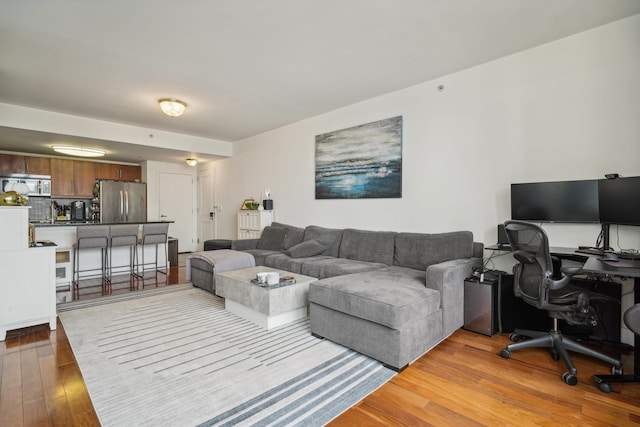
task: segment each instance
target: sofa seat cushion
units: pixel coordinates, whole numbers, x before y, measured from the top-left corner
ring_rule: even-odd
[[[440,297],[439,292],[425,287],[417,283],[399,283],[378,277],[375,272],[334,277],[310,283],[309,296],[310,303],[316,304],[359,318],[380,324],[393,329],[400,329],[409,322],[416,321],[422,318],[428,313],[435,312],[440,309]]]
[[[255,265],[260,266],[265,264],[265,258],[271,255],[277,254],[281,254],[281,251],[261,249],[248,249],[241,252],[247,253],[253,255],[255,261]]]
[[[327,258],[325,259],[311,258],[302,263],[302,268],[300,273],[302,274],[321,279],[337,276],[371,271],[386,267],[385,264],[338,258]]]
[[[334,259],[324,255],[318,255],[313,257],[293,258],[283,253],[268,254],[264,259],[264,261],[261,265],[286,271],[293,273],[302,274],[302,267],[303,263],[319,259]]]
[[[422,286],[426,286],[426,272],[423,270],[418,270],[406,267],[388,266],[376,271],[376,275],[381,278],[390,282],[403,283],[409,283],[418,284]]]

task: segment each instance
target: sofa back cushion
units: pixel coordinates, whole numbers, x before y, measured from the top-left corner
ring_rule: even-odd
[[[338,257],[342,258],[393,265],[394,257],[395,232],[374,231],[370,231],[350,229],[344,229]]]
[[[302,242],[304,238],[305,229],[303,228],[277,222],[272,222],[271,226],[278,227],[286,228],[288,230],[285,237],[284,242],[284,250],[288,249]]]
[[[398,266],[424,270],[430,265],[459,258],[470,258],[473,254],[473,234],[469,231],[454,232],[434,234],[406,233],[397,233],[395,240],[395,246],[394,265]]]
[[[280,251],[284,249],[284,242],[288,229],[283,227],[266,226],[263,230],[260,238],[257,244],[257,249],[267,250]]]
[[[312,240],[314,239],[327,248],[322,255],[325,255],[334,257],[338,257],[340,244],[341,242],[343,230],[341,229],[332,229],[316,226],[309,226],[305,228],[304,241]]]

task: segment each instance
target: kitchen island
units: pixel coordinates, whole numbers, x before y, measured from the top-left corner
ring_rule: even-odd
[[[73,260],[73,248],[77,241],[77,227],[88,227],[100,225],[119,225],[123,223],[104,223],[60,221],[54,223],[48,222],[32,223],[35,229],[35,241],[49,241],[57,243],[57,259],[65,261],[56,264],[56,282],[57,292],[56,299],[58,303],[66,302],[72,300]],[[110,253],[110,263],[113,267],[113,275],[128,274],[129,247],[114,247]],[[100,269],[101,261],[101,249],[84,249],[82,256],[81,270]],[[143,248],[138,245],[138,259],[140,259],[143,251],[145,259],[153,260],[156,256],[155,246],[149,245]],[[143,225],[148,224],[173,223],[173,221],[147,221],[130,223],[139,225],[138,237],[140,237]],[[163,249],[157,252],[158,265],[165,265],[166,253]],[[98,271],[94,278],[101,276]]]

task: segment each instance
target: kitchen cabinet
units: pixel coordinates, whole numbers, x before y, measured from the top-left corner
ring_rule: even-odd
[[[72,160],[51,158],[51,177],[52,197],[93,198],[93,189],[95,182],[95,162],[80,161]]]
[[[46,157],[38,157],[4,154],[0,154],[0,174],[21,174],[44,175],[50,175],[51,171],[50,166],[50,159]]]
[[[0,154],[0,173],[3,174],[21,173],[25,173],[25,163],[24,156],[18,155]]]
[[[76,197],[85,198],[93,198],[93,190],[95,183],[95,162],[79,161],[74,161],[74,189]]]
[[[95,163],[95,179],[131,181],[140,182],[141,180],[141,167],[139,166],[104,163]]]
[[[51,159],[46,157],[41,157],[25,156],[25,174],[42,175],[51,175]]]
[[[274,221],[274,211],[270,210],[270,211],[265,210],[261,211],[257,210],[245,210],[243,211],[239,211],[237,217],[238,226],[237,235],[238,240],[260,238],[263,229]]]
[[[51,158],[51,184],[52,190],[51,192],[53,197],[62,197],[73,196],[75,195],[74,180],[74,173],[73,160],[57,159]]]
[[[55,246],[48,246],[28,248],[28,207],[4,207],[0,208],[0,233],[3,237],[0,247],[0,269],[2,276],[0,283],[0,342],[5,340],[7,331],[48,322],[51,330],[56,330],[55,275]]]

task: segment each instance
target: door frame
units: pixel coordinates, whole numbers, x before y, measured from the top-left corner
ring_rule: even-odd
[[[217,226],[218,222],[216,217],[218,212],[217,205],[216,178],[216,168],[212,166],[198,171],[197,184],[197,224],[198,250],[203,250],[205,241],[209,238],[213,239],[217,238]],[[202,187],[203,179],[206,179],[207,177],[211,177],[211,187],[212,193],[211,202],[211,206],[202,206]],[[213,225],[212,236],[204,236],[202,224],[204,220],[205,212],[212,212],[216,216],[213,220]]]

